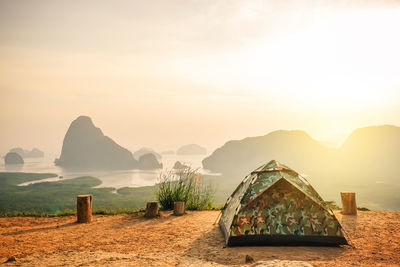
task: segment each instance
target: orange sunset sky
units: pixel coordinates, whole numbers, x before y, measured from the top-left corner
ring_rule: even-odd
[[[88,115],[104,133],[126,148],[133,150],[146,146],[160,150],[175,149],[183,144],[196,143],[207,147],[210,151],[229,140],[264,134],[277,129],[302,129],[318,140],[339,143],[355,128],[373,125],[389,124],[400,125],[400,1],[299,1],[40,1],[0,1],[0,154],[4,155],[12,147],[39,148],[56,156],[60,151],[64,135],[71,121],[80,115]]]

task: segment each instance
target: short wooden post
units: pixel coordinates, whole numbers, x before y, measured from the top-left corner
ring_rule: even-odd
[[[347,215],[357,215],[357,214],[356,196],[354,192],[341,192],[342,207],[342,214]]]
[[[77,221],[80,223],[90,223],[92,219],[92,195],[78,195],[77,198]]]
[[[159,210],[158,202],[156,201],[154,202],[147,202],[146,208],[145,217],[152,218],[157,216],[158,214],[158,208]]]
[[[179,216],[183,215],[184,213],[185,202],[180,201],[178,202],[174,202],[174,215]]]

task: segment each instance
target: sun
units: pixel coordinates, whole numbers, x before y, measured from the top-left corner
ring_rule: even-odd
[[[260,91],[265,90],[265,84],[269,84],[268,91],[273,90],[286,99],[294,99],[321,108],[326,108],[356,110],[377,107],[393,100],[397,93],[400,85],[399,80],[400,69],[397,65],[400,60],[400,35],[396,33],[400,27],[400,9],[392,10],[375,10],[354,12],[345,15],[322,18],[306,30],[274,40],[269,40],[248,48],[248,52],[244,53],[242,66],[248,67],[240,73],[249,77]]]

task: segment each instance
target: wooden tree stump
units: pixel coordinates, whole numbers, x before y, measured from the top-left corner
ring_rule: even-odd
[[[159,204],[156,200],[155,202],[147,202],[146,208],[145,217],[152,218],[157,216],[158,214]]]
[[[179,216],[183,215],[184,213],[185,206],[185,202],[178,201],[180,202],[174,202],[174,215]]]
[[[77,221],[80,223],[90,223],[92,219],[92,196],[90,195],[78,195],[77,198]]]
[[[356,196],[354,192],[341,192],[342,207],[342,214],[347,215],[357,215],[357,214]]]

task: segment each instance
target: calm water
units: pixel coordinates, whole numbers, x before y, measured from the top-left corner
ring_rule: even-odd
[[[155,185],[162,170],[146,171],[142,170],[102,171],[73,172],[65,170],[53,164],[54,157],[48,158],[44,158],[24,159],[26,162],[22,165],[11,165],[5,166],[3,159],[0,164],[0,172],[21,172],[44,173],[54,173],[59,176],[63,176],[63,179],[68,179],[83,176],[92,176],[101,180],[102,184],[96,187],[112,187],[117,189],[123,187],[137,187]],[[207,173],[201,169],[201,162],[207,155],[180,156],[178,155],[163,155],[162,160],[164,170],[171,169],[177,160],[178,160],[187,165],[189,165],[193,168],[200,168],[200,173]],[[20,185],[25,185],[33,183],[48,181],[59,181],[61,178],[56,177],[54,178],[44,179],[39,181],[29,182]]]

